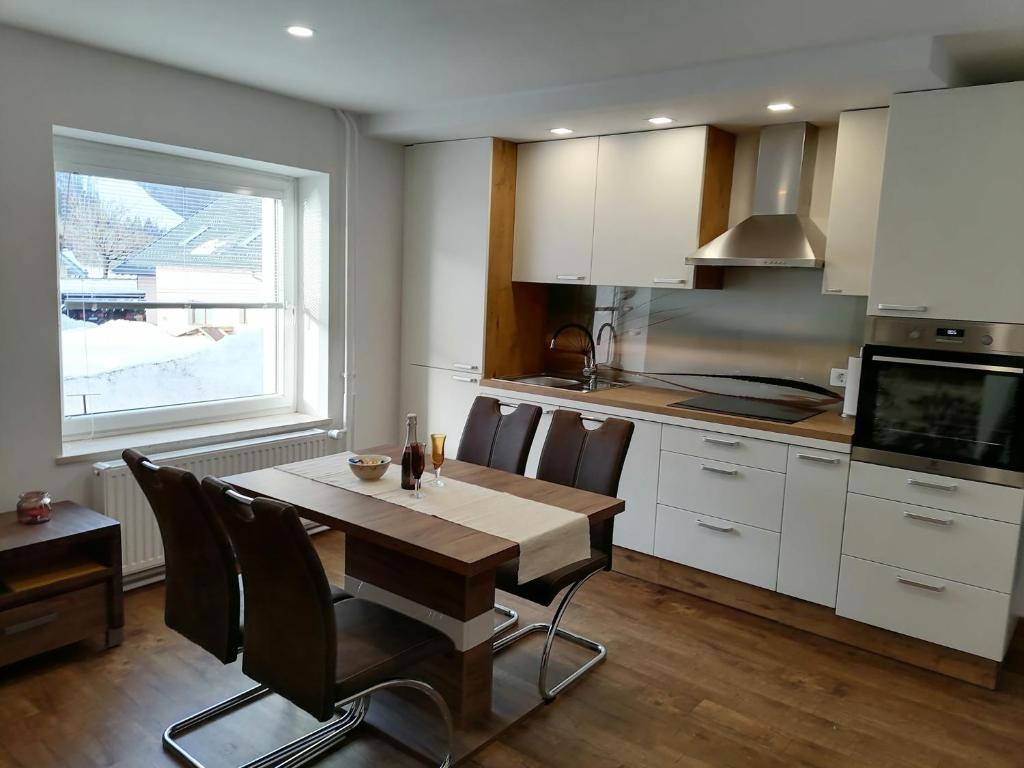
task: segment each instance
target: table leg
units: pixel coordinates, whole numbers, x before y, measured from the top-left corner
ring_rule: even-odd
[[[457,722],[465,724],[486,718],[491,712],[493,662],[491,644],[495,578],[495,571],[469,576],[464,576],[358,539],[350,535],[346,537],[345,589],[357,597],[379,603],[431,625],[449,636],[455,647],[453,652],[423,665],[422,678],[437,688],[447,701]]]

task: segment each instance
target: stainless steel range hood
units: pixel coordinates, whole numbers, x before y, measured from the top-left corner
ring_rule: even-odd
[[[811,190],[817,144],[817,127],[806,123],[793,123],[766,127],[761,130],[756,173],[752,215],[685,258],[686,264],[725,266],[791,267],[821,268],[824,262],[825,236],[809,217]]]

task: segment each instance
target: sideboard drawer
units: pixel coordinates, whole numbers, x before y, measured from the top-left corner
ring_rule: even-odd
[[[102,584],[95,585],[5,610],[0,612],[0,666],[95,635],[102,636],[107,628],[106,586]]]
[[[737,436],[729,434],[675,426],[664,426],[661,446],[665,450],[779,472],[786,472],[788,449],[786,444],[761,439]]]
[[[850,493],[848,497],[842,553],[1009,594],[1012,589],[1020,529],[1017,525],[930,508]]]
[[[1010,599],[1008,595],[845,555],[842,559],[836,610],[838,615],[987,658],[1002,661],[1008,641]]]
[[[1024,490],[986,483],[942,476],[854,461],[851,465],[849,491],[856,493],[1002,521],[1017,524],[1021,523],[1024,510]]]
[[[660,503],[702,514],[707,514],[777,532],[781,530],[782,508],[786,474],[670,452],[662,451],[658,499]]]
[[[657,517],[655,541],[655,556],[772,590],[776,587],[780,535],[776,533],[711,516],[698,514],[659,504]]]

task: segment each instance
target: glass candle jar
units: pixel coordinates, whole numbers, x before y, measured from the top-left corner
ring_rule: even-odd
[[[50,520],[51,508],[51,500],[46,491],[28,491],[20,494],[17,506],[17,518],[20,523],[27,524],[33,524],[44,523]]]

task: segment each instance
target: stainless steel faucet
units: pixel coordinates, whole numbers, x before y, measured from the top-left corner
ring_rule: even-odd
[[[611,341],[616,341],[616,334],[614,326],[611,322],[605,322],[600,326],[595,344],[600,345],[605,329],[608,329]],[[606,360],[605,365],[610,364],[611,354],[611,345],[610,343]]]
[[[580,331],[586,338],[589,346],[587,351],[582,353],[585,359],[582,374],[588,381],[588,389],[595,390],[597,382],[596,345],[592,333],[584,326],[577,323],[568,323],[558,328],[553,335],[549,347],[551,349],[555,349],[555,345],[557,340],[562,333],[567,330],[574,329]]]

